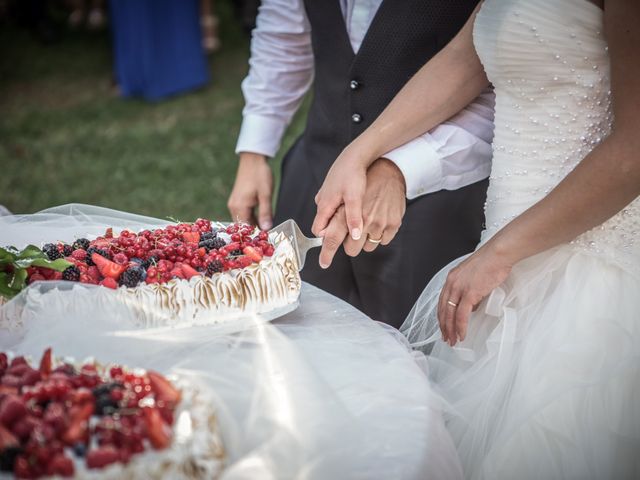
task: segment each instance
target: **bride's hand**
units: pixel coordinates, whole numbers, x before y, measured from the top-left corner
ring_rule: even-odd
[[[470,315],[484,298],[488,296],[493,290],[505,281],[511,271],[512,263],[503,255],[499,253],[492,243],[490,241],[450,271],[440,295],[438,306],[438,319],[443,339],[452,346],[465,339]]]
[[[312,232],[317,236],[321,236],[339,207],[344,204],[347,226],[351,236],[355,240],[359,240],[362,234],[363,226],[362,204],[366,188],[366,178],[368,166],[371,162],[355,148],[347,147],[336,160],[330,169],[315,199],[317,207],[317,213],[312,226]]]

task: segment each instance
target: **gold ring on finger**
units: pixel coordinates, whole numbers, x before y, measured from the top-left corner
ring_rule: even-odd
[[[455,308],[459,305],[458,304],[450,300],[447,300],[447,304]]]
[[[382,241],[382,237],[381,237],[378,239],[374,239],[368,236],[367,241],[368,241],[374,244],[380,244]]]

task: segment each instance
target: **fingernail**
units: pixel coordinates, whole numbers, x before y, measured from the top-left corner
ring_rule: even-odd
[[[327,269],[329,266],[330,265],[322,262],[320,262],[320,267],[323,269]]]
[[[268,221],[265,221],[261,222],[261,229],[264,230],[270,230],[272,227],[272,223]]]
[[[351,235],[354,241],[355,240],[359,240],[361,237],[362,233],[360,229],[356,228],[352,230]]]

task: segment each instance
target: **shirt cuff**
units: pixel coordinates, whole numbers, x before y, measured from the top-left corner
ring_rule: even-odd
[[[410,200],[425,194],[441,190],[442,172],[442,167],[439,154],[434,149],[424,138],[419,137],[389,152],[382,156],[393,162],[400,170],[404,176],[406,187],[406,197]]]
[[[246,114],[243,119],[235,151],[237,154],[241,152],[248,152],[260,154],[270,157],[274,157],[280,147],[281,141],[287,126],[283,121],[260,115],[252,114]]]

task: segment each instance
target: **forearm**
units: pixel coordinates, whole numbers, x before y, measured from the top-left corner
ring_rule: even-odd
[[[476,98],[488,84],[484,70],[473,46],[472,31],[477,9],[463,28],[451,42],[425,65],[416,74],[403,88],[378,118],[352,145],[360,149],[370,162],[447,120],[461,110]]]
[[[613,134],[596,148],[553,190],[542,200],[530,208],[495,235],[487,244],[487,248],[493,248],[511,264],[563,243],[571,241],[581,234],[601,224],[620,211],[640,195],[640,164],[637,160],[637,152],[640,147],[640,142],[631,140],[629,136]]]
[[[253,152],[272,157],[279,148],[281,139],[294,114],[298,108],[312,81],[313,75],[313,55],[311,46],[310,29],[301,0],[264,0],[261,5],[251,44],[250,70],[248,75],[242,83],[242,89],[245,99],[245,106],[243,110],[243,120],[235,152]]]

